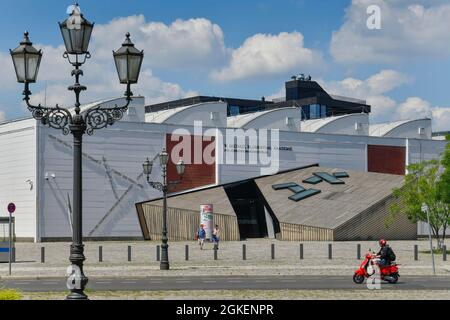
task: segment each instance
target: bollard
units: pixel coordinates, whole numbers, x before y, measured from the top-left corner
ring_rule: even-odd
[[[99,255],[99,262],[103,262],[103,252],[102,248],[103,250],[102,246],[99,246],[98,251],[99,249],[98,257]]]
[[[246,260],[246,244],[243,244],[242,249],[243,256],[243,260]]]
[[[357,260],[360,260],[361,258],[361,244],[357,244]]]
[[[186,245],[185,248],[185,260],[188,261],[189,259],[189,245]]]
[[[300,244],[300,260],[303,260],[304,258],[304,251],[303,244]]]
[[[443,245],[443,261],[447,261],[447,252],[446,245]]]
[[[414,245],[414,260],[417,261],[418,261],[418,253],[419,255],[418,249],[418,245],[416,245],[418,244]]]
[[[132,247],[130,246],[128,246],[128,262],[131,262],[132,260]]]
[[[216,243],[214,246],[214,260],[218,260],[218,247]]]
[[[45,247],[41,247],[41,263],[45,263]]]
[[[275,244],[271,244],[271,259],[274,260],[275,260]]]
[[[156,248],[156,260],[159,261],[160,261],[160,248],[159,244]]]
[[[332,244],[328,244],[328,259],[330,259],[331,261],[332,257]]]

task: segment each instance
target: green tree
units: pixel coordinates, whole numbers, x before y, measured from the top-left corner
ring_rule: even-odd
[[[427,214],[422,211],[422,205],[427,204],[429,212],[430,224],[433,234],[438,240],[438,244],[441,249],[444,242],[446,232],[446,228],[450,225],[450,217],[449,206],[445,199],[445,195],[450,186],[443,176],[448,170],[444,165],[445,159],[445,155],[443,161],[433,160],[412,164],[408,166],[408,173],[405,177],[404,185],[400,188],[395,188],[392,193],[397,200],[390,208],[393,216],[403,213],[413,222],[419,222],[417,221],[427,222]],[[441,235],[439,230],[444,230]]]
[[[446,146],[441,162],[442,168],[443,166],[443,171],[440,178],[439,184],[440,192],[442,197],[442,201],[447,204],[448,207],[450,204],[450,144],[449,142]],[[447,141],[450,141],[450,135],[447,135],[446,138]]]

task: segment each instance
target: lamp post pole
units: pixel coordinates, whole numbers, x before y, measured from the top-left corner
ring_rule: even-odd
[[[77,4],[72,7],[72,12],[67,20],[59,24],[66,47],[66,51],[63,56],[74,68],[71,75],[75,77],[75,83],[67,89],[75,93],[75,103],[73,109],[43,106],[40,104],[36,106],[30,103],[31,95],[29,84],[36,82],[43,51],[34,49],[26,31],[22,41],[16,49],[10,50],[18,82],[24,84],[24,100],[33,117],[44,125],[56,129],[61,130],[64,135],[73,134],[73,230],[69,261],[71,265],[67,270],[68,277],[67,286],[71,291],[67,298],[69,300],[87,300],[87,296],[84,291],[89,279],[84,275],[83,266],[85,259],[84,253],[82,219],[82,143],[84,134],[93,135],[95,131],[112,125],[122,118],[132,100],[131,84],[137,84],[144,54],[136,49],[130,39],[130,34],[126,33],[126,39],[121,48],[113,53],[120,82],[128,86],[125,93],[126,102],[123,106],[108,107],[98,106],[81,112],[80,94],[88,88],[80,84],[80,77],[84,74],[80,68],[91,56],[88,50],[89,42],[94,25],[84,18]]]
[[[176,165],[177,172],[180,178],[180,180],[176,181],[168,181],[167,174],[167,167],[169,160],[169,156],[165,149],[151,161],[148,159],[143,165],[143,173],[147,176],[147,180],[150,186],[155,189],[163,193],[163,215],[161,255],[160,270],[169,270],[170,266],[168,252],[169,245],[168,244],[167,213],[167,194],[170,189],[171,188],[181,183],[181,180],[185,171],[185,165],[182,159]],[[151,181],[150,176],[152,172],[153,167],[153,163],[159,156],[162,173],[162,182],[157,182]]]
[[[73,123],[70,127],[70,130],[73,136],[73,219],[73,237],[72,235],[73,242],[70,248],[70,255],[69,259],[72,264],[70,274],[74,274],[76,283],[77,281],[79,286],[70,286],[71,292],[66,299],[71,300],[84,300],[88,297],[84,294],[84,290],[88,282],[88,278],[84,275],[83,266],[85,259],[84,253],[82,219],[82,143],[83,136],[86,130],[86,125],[81,116],[78,114],[74,116]],[[69,275],[69,281],[71,280]]]
[[[162,241],[162,247],[160,267],[161,270],[169,270],[170,268],[168,254],[168,238],[167,233],[168,235],[167,226],[167,194],[168,190],[167,177],[167,165],[162,166],[163,186],[163,218]]]

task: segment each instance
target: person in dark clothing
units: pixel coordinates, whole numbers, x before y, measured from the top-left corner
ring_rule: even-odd
[[[379,263],[380,267],[383,266],[390,265],[392,261],[396,260],[395,259],[392,250],[385,239],[380,239],[379,242],[380,247],[380,251],[377,253],[377,257],[381,259]]]

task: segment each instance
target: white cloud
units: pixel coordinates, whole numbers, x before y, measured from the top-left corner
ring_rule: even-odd
[[[378,73],[371,76],[366,79],[347,78],[340,81],[331,81],[317,80],[329,93],[359,98],[366,100],[368,104],[372,106],[372,110],[370,118],[372,123],[421,118],[428,117],[433,119],[433,130],[450,130],[450,108],[434,106],[429,102],[419,97],[408,97],[403,103],[398,103],[388,95],[391,91],[400,86],[411,81],[409,77],[403,74],[393,70],[383,70]]]
[[[362,99],[367,101],[367,104],[372,105],[371,120],[375,122],[389,120],[395,112],[397,104],[394,100],[387,96],[385,94],[390,92],[396,88],[410,81],[409,77],[401,73],[394,70],[383,70],[378,73],[371,76],[366,79],[347,78],[340,81],[330,81],[318,80],[327,92],[334,94]]]
[[[382,71],[363,80],[350,77],[340,81],[333,81],[329,82],[321,80],[317,80],[324,86],[324,88],[331,93],[363,99],[373,96],[378,96],[391,91],[398,87],[411,81],[409,77],[401,73],[394,70],[382,70]]]
[[[376,96],[371,96],[367,97],[367,102],[371,107],[371,120],[375,122],[380,121],[384,119],[389,119],[395,112],[397,105],[396,101],[387,96],[380,95]]]
[[[432,113],[431,111],[432,107],[430,103],[418,97],[409,97],[406,101],[400,104],[397,110],[397,113],[401,120],[406,119],[418,118],[431,117]]]
[[[399,105],[397,109],[397,117],[400,119],[410,119],[423,118],[427,117],[432,119],[433,131],[446,131],[450,130],[450,107],[444,107],[434,106],[429,102],[422,99],[418,97],[410,97],[404,102]]]
[[[450,57],[450,42],[448,38],[450,27],[450,5],[448,1],[440,0],[417,0],[413,2],[404,0],[391,1],[375,0],[353,0],[351,4],[347,9],[345,21],[339,30],[333,33],[330,48],[331,54],[337,62],[349,64],[373,62],[392,62],[412,58],[419,55],[431,55],[437,57]],[[368,16],[366,12],[368,5],[380,5],[382,30],[368,30],[366,23]]]
[[[433,130],[436,131],[449,131],[450,129],[450,108],[448,108],[436,107],[432,109],[433,123]]]
[[[2,70],[0,78],[0,92],[3,91],[12,89],[16,87],[16,83],[17,79],[15,75],[13,64],[11,57],[9,53],[4,53],[0,52],[0,70]]]
[[[277,35],[265,34],[257,34],[249,38],[238,48],[233,51],[229,65],[222,69],[213,71],[210,76],[217,81],[228,81],[248,78],[260,76],[277,75],[298,70],[307,70],[313,68],[319,68],[322,64],[322,58],[320,53],[304,47],[304,38],[302,34],[298,32],[287,33],[283,32]]]
[[[116,19],[105,25],[96,25],[90,49],[92,56],[82,68],[85,74],[81,78],[81,83],[89,88],[81,94],[81,102],[85,103],[101,99],[122,96],[126,86],[119,84],[111,50],[119,48],[125,38],[124,34],[128,31],[134,32],[133,40],[138,48],[145,51],[144,63],[138,84],[132,86],[133,94],[146,96],[146,103],[154,103],[191,96],[198,93],[191,90],[185,90],[178,84],[164,81],[154,76],[151,69],[151,65],[160,66],[170,65],[174,67],[185,64],[191,67],[217,59],[220,48],[223,44],[223,36],[219,27],[204,19],[178,20],[169,26],[159,23],[146,23],[143,16],[134,16],[125,18]],[[57,47],[41,44],[35,44],[36,48],[42,49],[44,53],[38,79],[40,83],[41,90],[36,92],[32,95],[31,102],[35,104],[46,102],[48,106],[58,105],[71,107],[74,102],[74,95],[66,89],[74,82],[70,75],[72,67],[62,56],[65,50],[63,44]],[[6,54],[0,54],[0,67],[9,68],[7,83],[11,85],[10,89],[16,89],[14,74],[10,57]],[[42,89],[45,85],[44,80],[47,84],[47,90]]]
[[[210,66],[225,62],[227,51],[224,42],[224,36],[220,27],[209,20],[202,18],[184,20],[178,19],[169,25],[158,22],[146,22],[144,15],[116,18],[105,25],[97,25],[94,29],[92,47],[96,56],[102,59],[112,58],[112,50],[118,49],[125,38],[125,32],[130,32],[132,40],[139,49],[144,50],[146,57],[145,66],[177,69],[182,68],[197,68]]]
[[[271,94],[268,96],[266,98],[267,101],[271,101],[278,98],[285,98],[286,94],[286,90],[285,86],[282,86],[278,92]]]

